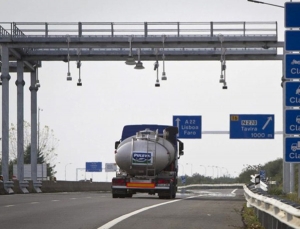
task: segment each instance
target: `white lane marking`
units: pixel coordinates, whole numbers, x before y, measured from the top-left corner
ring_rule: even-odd
[[[78,199],[76,198],[69,198],[72,200]]]
[[[235,193],[237,189],[235,189],[230,193],[234,194],[235,194]]]
[[[32,202],[29,204],[38,204],[40,202]]]
[[[5,205],[7,206],[3,206],[6,207],[12,207],[16,205]]]
[[[59,200],[52,200],[52,202],[57,202],[61,200]]]
[[[119,217],[113,220],[98,228],[96,229],[109,229],[118,223],[132,216],[142,212],[150,209],[153,208],[168,204],[184,200],[184,199],[177,199],[179,200],[175,200],[162,203],[154,205],[137,210]],[[186,198],[185,199],[195,198],[203,195],[196,195],[198,196],[193,196]]]

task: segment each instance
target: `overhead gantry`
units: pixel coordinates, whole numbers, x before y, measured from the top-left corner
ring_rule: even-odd
[[[81,61],[123,61],[129,64],[136,64],[136,68],[142,68],[141,61],[155,60],[158,67],[158,61],[221,61],[221,68],[225,70],[225,60],[282,60],[282,54],[278,54],[278,48],[283,48],[283,42],[278,42],[278,33],[277,22],[135,22],[126,23],[120,22],[80,22],[76,23],[54,22],[49,23],[35,22],[4,22],[0,23],[1,68],[2,98],[2,172],[4,186],[8,193],[12,192],[12,183],[9,178],[8,172],[9,138],[9,90],[10,72],[17,72],[16,84],[17,88],[17,119],[18,171],[17,178],[24,193],[28,185],[24,180],[23,140],[24,102],[23,95],[24,79],[23,72],[30,72],[31,110],[31,177],[35,190],[39,193],[41,184],[37,179],[37,94],[39,86],[38,77],[38,69],[43,61],[62,61],[66,62],[77,61],[79,69]]]

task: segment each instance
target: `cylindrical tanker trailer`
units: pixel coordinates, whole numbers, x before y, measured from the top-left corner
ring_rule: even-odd
[[[119,168],[119,170],[116,175],[112,180],[112,197],[117,198],[132,197],[132,195],[141,192],[147,193],[153,195],[158,194],[159,198],[175,198],[177,189],[178,160],[181,155],[183,155],[183,143],[177,139],[178,128],[173,126],[157,125],[128,125],[123,128],[121,140],[115,143],[115,161]]]

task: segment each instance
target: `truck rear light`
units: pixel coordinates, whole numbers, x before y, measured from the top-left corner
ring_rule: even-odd
[[[122,179],[113,179],[112,181],[112,185],[126,186],[126,180]]]
[[[158,179],[157,182],[157,186],[160,187],[168,187],[170,184],[170,180],[164,179]]]
[[[169,180],[163,179],[159,179],[157,182],[157,184],[164,184],[169,183]]]

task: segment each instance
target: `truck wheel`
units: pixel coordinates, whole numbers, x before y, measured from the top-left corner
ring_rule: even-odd
[[[133,194],[127,194],[126,197],[132,198]]]
[[[117,198],[120,197],[116,194],[112,194],[112,198]]]
[[[176,197],[176,193],[174,193],[173,195],[172,193],[172,198],[175,199]]]

